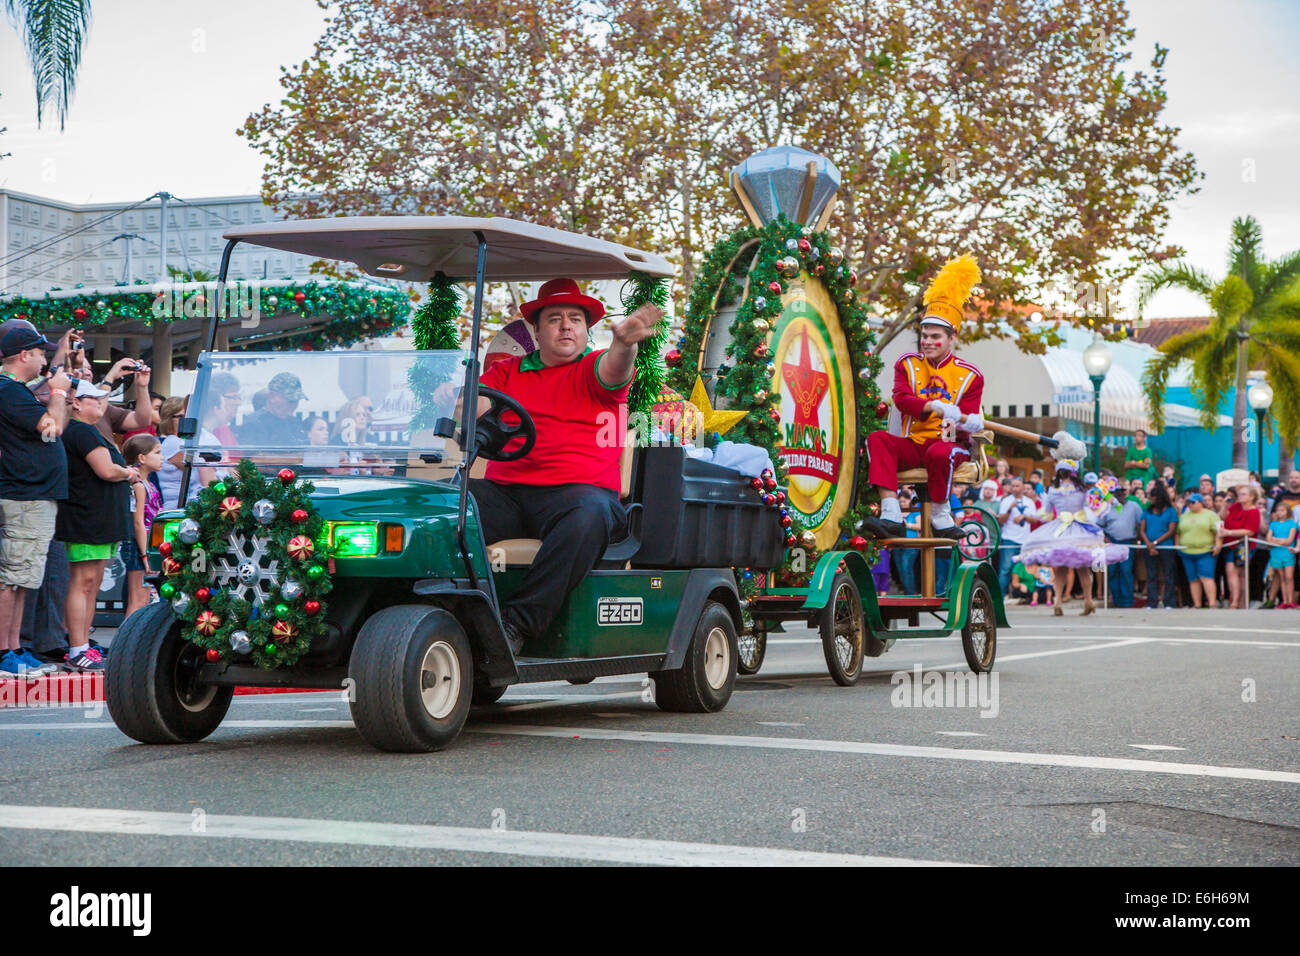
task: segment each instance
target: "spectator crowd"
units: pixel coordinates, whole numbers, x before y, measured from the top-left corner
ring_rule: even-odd
[[[374,454],[373,401],[363,394],[348,400],[331,422],[317,414],[305,415],[298,408],[307,395],[297,374],[280,372],[251,397],[252,411],[236,424],[243,400],[240,380],[228,371],[211,371],[202,408],[191,407],[188,396],[166,397],[150,390],[151,369],[137,358],[122,358],[98,378],[84,352],[82,332],[73,328],[53,343],[28,321],[15,319],[0,324],[0,623],[0,678],[33,678],[62,671],[93,672],[104,669],[107,650],[90,637],[107,567],[120,560],[126,576],[125,611],[128,615],[157,598],[147,581],[150,528],[159,511],[180,507],[186,452],[178,431],[184,418],[192,419],[201,448],[303,448],[302,464],[334,474],[391,474]],[[185,500],[229,471],[217,463],[193,465]]]
[[[1086,488],[1109,476],[1120,481],[1109,507],[1097,520],[1107,543],[1127,549],[1128,557],[1108,564],[1106,578],[1111,605],[1126,608],[1233,607],[1298,608],[1296,562],[1300,553],[1300,469],[1266,494],[1258,474],[1251,471],[1247,482],[1226,490],[1216,490],[1213,477],[1203,473],[1195,484],[1179,488],[1174,467],[1165,464],[1158,474],[1144,432],[1138,431],[1127,452],[1122,477],[1105,470],[1080,476]],[[1082,597],[1087,604],[1102,598],[1103,575],[1093,575],[1088,595],[1074,568],[1063,568],[1063,583],[1057,584],[1051,568],[1019,561],[1021,546],[1033,531],[1056,515],[1045,510],[1050,482],[1039,468],[1017,475],[1008,461],[999,458],[990,463],[992,475],[978,487],[955,486],[952,507],[961,522],[983,513],[999,525],[1001,540],[997,555],[989,555],[1007,602],[1038,606],[1053,603],[1055,586],[1061,587],[1063,602]],[[893,554],[894,570],[890,584],[903,593],[918,593],[917,552],[899,550]],[[912,536],[919,534],[919,508],[910,489],[899,492]],[[946,579],[946,561],[940,561],[936,576],[941,585]]]

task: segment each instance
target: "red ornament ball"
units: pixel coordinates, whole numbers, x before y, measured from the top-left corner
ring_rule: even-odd
[[[163,541],[158,548],[160,554],[164,557],[169,557],[172,552],[172,545],[170,541]]]
[[[792,534],[785,537],[785,545],[789,547],[793,546],[796,542],[796,537]]]
[[[306,297],[302,291],[298,291],[294,293],[293,299],[296,303],[300,304],[304,302]]]
[[[762,493],[761,498],[764,505],[771,506],[775,505],[775,499],[773,495],[765,493]]]
[[[888,406],[884,401],[878,404],[876,411],[876,415],[879,417],[884,417],[888,412]]]
[[[228,496],[223,499],[219,506],[219,513],[221,517],[230,520],[236,519],[242,509],[242,502],[237,498],[233,496]]]
[[[857,282],[858,278],[856,271],[849,271],[848,282],[849,286],[855,286]]]
[[[198,632],[205,636],[212,636],[221,625],[221,620],[219,616],[210,611],[203,611],[198,616],[195,623],[195,627]]]
[[[288,541],[287,550],[290,557],[300,561],[305,561],[310,558],[314,550],[314,545],[310,538],[304,535],[296,535]]]
[[[763,487],[763,480],[757,477],[751,478],[751,486],[756,490],[761,490]]]
[[[850,539],[849,544],[853,549],[861,552],[866,548],[867,540],[865,537],[859,535]]]
[[[304,603],[304,610],[307,615],[312,616],[316,615],[320,611],[321,605],[319,601],[314,600],[310,600]]]
[[[297,632],[297,628],[285,621],[276,621],[272,628],[272,636],[275,641],[282,643],[296,636]]]
[[[790,528],[794,520],[788,515],[781,518],[781,523],[782,527],[786,528]]]
[[[801,238],[798,242],[798,247],[801,252],[807,254],[811,249],[811,242],[806,238]]]
[[[769,291],[774,295],[778,295],[782,293],[783,289],[780,282],[776,281],[772,281],[768,287]]]
[[[785,493],[781,491],[777,491],[775,495],[778,504],[784,504],[786,501],[786,497]]]
[[[821,276],[825,273],[825,268],[824,264],[819,262],[814,267],[813,271],[816,276]]]
[[[74,317],[79,320],[83,320],[87,317],[88,313],[86,309],[82,307],[78,307],[73,310]]]
[[[206,658],[208,662],[212,662],[214,663],[219,661],[221,656],[219,651],[217,649],[209,648],[206,652]]]
[[[163,573],[168,576],[177,574],[181,571],[182,565],[173,558],[165,558],[162,564]]]
[[[296,476],[295,472],[289,468],[283,468],[278,473],[278,479],[285,485],[289,485],[295,480]]]
[[[294,510],[290,515],[292,522],[300,524],[308,520],[308,512],[304,509],[299,508]]]
[[[774,408],[770,412],[770,417],[773,422],[780,422],[780,411]]]
[[[195,593],[196,599],[202,603],[207,603],[211,597],[211,593],[210,589],[206,587],[201,587]]]
[[[768,491],[775,491],[777,487],[777,484],[774,478],[769,477],[765,479],[765,486]]]
[[[675,368],[680,363],[681,357],[681,352],[677,349],[672,349],[665,353],[664,360],[666,365],[671,368]]]
[[[768,353],[768,345],[764,342],[758,345],[754,350],[754,354],[758,357],[765,357]]]

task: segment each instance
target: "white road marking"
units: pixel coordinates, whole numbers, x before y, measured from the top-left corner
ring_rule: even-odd
[[[1130,747],[1151,751],[1183,751],[1187,748],[1166,745],[1150,744],[1129,744]]]
[[[983,737],[988,735],[982,733],[967,731],[937,731],[936,734],[955,737]]]
[[[802,727],[806,726],[805,723],[799,722],[764,721],[763,721],[757,721],[758,724],[766,726],[783,727]]]
[[[1136,644],[1149,643],[1153,639],[1145,638],[1130,638],[1101,643],[1082,646],[1075,646],[1054,650],[1008,655],[1000,655],[995,658],[995,668],[1006,662],[1057,655],[1115,648]],[[957,662],[926,666],[936,670],[944,670],[970,666],[963,660]]]
[[[1214,777],[1300,784],[1300,773],[1238,767],[1175,763],[1161,761],[1065,754],[1017,752],[818,739],[609,730],[597,728],[514,725],[466,726],[466,732],[494,734],[632,741],[675,744],[806,751],[951,760]]]
[[[591,862],[673,866],[955,866],[964,864],[918,859],[788,850],[773,848],[626,838],[613,836],[484,829],[344,820],[206,814],[203,833],[194,833],[192,814],[114,809],[36,806],[0,806],[0,828],[158,836],[198,839],[236,839],[388,847],[580,860]]]

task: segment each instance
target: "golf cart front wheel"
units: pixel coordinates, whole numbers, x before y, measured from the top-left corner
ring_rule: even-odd
[[[234,688],[201,683],[198,676],[204,660],[204,650],[180,636],[181,623],[173,614],[170,605],[164,602],[144,607],[128,617],[117,633],[105,669],[105,697],[109,712],[119,730],[138,741],[150,744],[188,743],[204,739],[220,725],[231,703]]]
[[[982,581],[977,580],[972,588],[965,625],[962,630],[962,644],[964,655],[971,670],[976,673],[991,672],[996,654],[996,614],[992,597],[987,585]]]
[[[353,719],[361,735],[377,749],[394,752],[430,752],[443,749],[457,737],[469,712],[473,688],[474,663],[469,642],[458,620],[444,609],[422,605],[402,605],[385,608],[371,616],[360,630],[349,663],[349,676],[354,680],[355,696],[350,705]]]
[[[655,701],[663,711],[699,713],[719,711],[727,704],[734,689],[737,672],[737,637],[734,623],[728,610],[719,603],[710,601],[705,604],[680,669],[660,672],[651,675],[655,683]]]

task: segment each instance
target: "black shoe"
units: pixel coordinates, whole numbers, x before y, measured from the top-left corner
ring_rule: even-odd
[[[507,620],[502,621],[507,642],[514,656],[516,657],[520,656],[524,642],[524,638],[513,621]]]
[[[952,527],[941,529],[932,527],[932,532],[934,536],[954,540],[960,540],[965,536],[960,528],[954,524]]]
[[[876,517],[867,517],[861,521],[861,531],[876,538],[902,538],[907,536],[907,528],[905,523]]]

